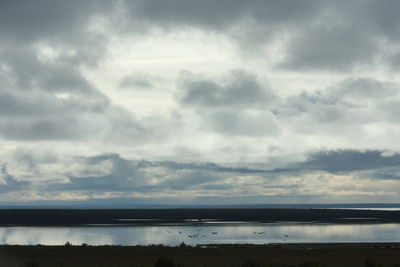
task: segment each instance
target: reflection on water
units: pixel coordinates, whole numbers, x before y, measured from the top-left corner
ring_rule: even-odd
[[[400,242],[400,224],[365,224],[355,225],[319,224],[260,224],[258,225],[224,225],[219,226],[212,225],[190,226],[185,225],[177,226],[121,226],[117,227],[109,226],[73,227],[0,227],[0,244],[25,244],[62,245],[68,241],[73,244],[79,244],[86,243],[92,245],[145,245],[154,244],[177,245],[183,242],[193,245],[200,244],[223,243],[251,243],[255,244],[292,242],[297,243],[353,242]]]

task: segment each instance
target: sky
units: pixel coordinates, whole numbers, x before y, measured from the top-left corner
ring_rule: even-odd
[[[0,202],[7,202],[129,200],[133,203],[207,204],[328,203],[399,203],[400,187],[400,78],[398,74],[400,67],[400,1],[394,0],[201,0],[34,0],[1,0],[0,9]]]

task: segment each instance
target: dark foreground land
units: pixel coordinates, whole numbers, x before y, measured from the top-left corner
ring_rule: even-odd
[[[174,223],[179,224],[191,222],[195,224],[206,221],[210,222],[215,221],[219,222],[224,221],[240,221],[260,223],[277,222],[311,222],[334,223],[400,223],[400,211],[364,210],[328,209],[283,209],[274,208],[270,209],[139,209],[125,210],[121,209],[103,210],[97,209],[83,210],[39,209],[41,210],[32,209],[20,210],[0,209],[0,226],[13,225],[36,226],[68,226],[94,224],[143,225],[150,225],[167,223],[169,224]]]
[[[22,266],[29,267],[70,267],[78,267],[83,266],[92,267],[119,267],[150,266],[162,267],[185,266],[224,266],[229,267],[286,266],[306,267],[327,266],[359,266],[372,267],[379,266],[400,267],[400,243],[370,243],[366,244],[281,244],[259,245],[221,245],[210,247],[193,247],[133,246],[129,247],[107,246],[0,246],[0,267],[7,267]]]

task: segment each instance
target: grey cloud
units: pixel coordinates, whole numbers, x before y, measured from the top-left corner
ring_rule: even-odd
[[[1,91],[0,108],[1,125],[0,136],[7,139],[32,141],[43,140],[81,140],[90,137],[92,140],[106,138],[118,142],[116,139],[138,138],[143,131],[140,127],[138,122],[131,113],[112,104],[109,98],[91,84],[80,72],[78,66],[72,65],[62,59],[47,61],[40,60],[37,50],[32,48],[18,48],[8,53],[4,51],[0,53],[0,61],[3,66],[0,70],[0,77],[4,79],[0,86]],[[110,135],[116,127],[120,130],[117,136],[113,134],[113,140]]]
[[[395,107],[399,102],[400,89],[398,85],[394,83],[386,82],[370,78],[360,78],[356,79],[347,79],[337,84],[324,89],[311,92],[303,92],[297,95],[291,96],[281,101],[281,105],[275,107],[273,110],[276,117],[279,122],[288,122],[297,132],[306,134],[317,133],[326,136],[343,136],[349,138],[353,136],[364,136],[367,134],[365,126],[371,124],[393,123],[397,124],[398,113]]]
[[[383,99],[392,97],[400,92],[399,86],[393,83],[378,80],[370,78],[360,78],[356,79],[348,79],[330,89],[326,97],[334,99],[337,101],[351,101],[356,103],[360,103],[364,100],[379,101]]]
[[[16,180],[13,176],[9,174],[7,168],[7,164],[3,164],[0,168],[0,178],[2,178],[5,183],[6,184],[0,184],[0,192],[10,192],[19,191],[23,189],[26,189],[30,184],[29,182]]]
[[[391,51],[391,47],[396,47],[399,39],[399,29],[400,21],[396,11],[400,8],[399,2],[394,0],[382,1],[377,0],[361,1],[345,1],[325,2],[321,12],[315,16],[313,22],[309,23],[301,28],[290,28],[293,33],[292,38],[288,43],[286,60],[278,65],[291,70],[324,71],[350,71],[358,67],[374,67],[378,65],[395,66],[396,64],[393,58],[399,51]]]
[[[146,182],[139,180],[144,178],[144,175],[134,162],[122,158],[116,154],[111,154],[105,155],[87,158],[82,157],[75,159],[84,167],[77,173],[65,173],[68,178],[68,182],[64,183],[55,183],[44,188],[59,191],[94,191],[98,192],[105,191],[123,191],[123,192],[131,190],[140,185],[146,184]],[[110,164],[110,169],[104,170],[103,173],[93,173],[93,168],[97,168],[108,160]]]
[[[8,77],[9,83],[12,86],[24,91],[28,90],[37,89],[55,93],[60,92],[73,92],[85,95],[96,95],[98,98],[101,94],[97,90],[92,87],[75,66],[68,64],[61,59],[54,60],[54,61],[40,61],[37,49],[26,48],[16,49],[10,49],[0,53],[0,60],[7,69],[3,75]]]
[[[266,23],[274,24],[285,23],[292,21],[298,21],[302,19],[306,19],[315,12],[321,6],[319,1],[308,0],[300,1],[287,0],[281,1],[276,0],[264,1],[260,0],[240,1],[228,1],[230,0],[214,1],[209,0],[201,1],[195,1],[173,0],[167,2],[160,0],[140,0],[136,1],[125,1],[124,3],[129,13],[133,20],[140,18],[150,23],[160,26],[172,26],[179,27],[196,26],[205,27],[213,29],[223,29],[234,24],[243,19],[249,18]]]
[[[241,70],[236,70],[231,72],[229,77],[223,81],[219,82],[209,79],[202,79],[190,77],[186,77],[180,83],[182,95],[179,100],[181,105],[185,107],[194,109],[202,121],[202,125],[211,129],[221,134],[239,136],[277,136],[280,132],[279,127],[272,113],[269,110],[277,98],[267,86],[263,86],[258,82],[256,77],[249,73]]]
[[[396,0],[378,1],[339,1],[335,2],[311,0],[296,1],[292,0],[268,0],[233,1],[227,0],[218,1],[150,0],[120,1],[59,1],[41,0],[34,3],[26,0],[16,2],[7,0],[0,4],[0,33],[4,38],[3,43],[13,46],[25,42],[24,47],[39,41],[44,41],[56,47],[74,49],[77,55],[68,57],[69,62],[95,62],[105,51],[106,37],[88,30],[88,26],[94,17],[101,17],[109,21],[115,31],[125,28],[126,32],[143,33],[140,28],[145,29],[156,27],[170,31],[198,27],[213,31],[218,31],[230,37],[236,42],[254,44],[253,40],[269,43],[273,36],[281,34],[289,34],[286,60],[280,63],[279,67],[294,70],[304,70],[347,71],[361,65],[375,63],[374,59],[381,59],[387,52],[382,40],[388,41],[389,46],[396,46],[399,34],[398,26],[400,22],[397,15],[399,4]],[[237,25],[251,20],[249,27]],[[244,49],[255,48],[251,45],[243,45]],[[254,34],[254,24],[258,29]]]
[[[44,183],[33,180],[29,182],[19,182],[18,177],[11,176],[7,170],[3,167],[3,175],[7,176],[6,180],[8,185],[0,185],[0,192],[11,192],[13,188],[35,190],[38,195],[48,192],[58,193],[65,192],[81,194],[91,197],[104,193],[116,194],[120,196],[128,196],[133,193],[148,194],[161,194],[161,199],[165,193],[185,190],[189,191],[206,192],[212,196],[216,194],[220,196],[232,196],[232,192],[251,193],[252,197],[259,192],[267,191],[279,195],[284,194],[292,196],[297,195],[304,195],[304,189],[307,185],[298,184],[298,177],[312,173],[326,172],[335,174],[346,173],[364,178],[387,180],[398,180],[398,163],[400,158],[399,154],[378,151],[337,150],[335,151],[321,151],[310,155],[307,161],[295,163],[287,163],[286,168],[276,169],[268,169],[267,164],[263,169],[241,168],[234,168],[212,163],[182,163],[170,161],[144,161],[130,160],[122,157],[117,154],[104,154],[92,157],[75,157],[72,162],[64,157],[55,160],[64,167],[58,168],[67,179]],[[55,158],[43,157],[28,157],[27,162],[33,160],[34,169],[41,169],[41,164],[49,161],[53,162]],[[26,153],[22,153],[19,160],[26,161]],[[78,169],[72,167],[76,164],[80,165]],[[44,175],[39,172],[35,176]]]
[[[210,184],[215,185],[215,183],[221,181],[227,176],[222,174],[214,171],[206,170],[186,170],[177,172],[174,178],[169,180],[161,184],[162,187],[169,188],[176,190],[195,189],[201,188],[205,184]]]
[[[342,26],[331,28],[328,25],[328,28],[308,29],[300,34],[300,37],[294,37],[289,43],[287,49],[287,58],[282,62],[278,64],[278,68],[297,70],[320,70],[348,71],[353,69],[354,67],[372,63],[375,55],[378,50],[376,39],[372,36],[351,28],[347,28]]]
[[[86,0],[82,1],[74,0],[70,1],[52,0],[39,0],[34,2],[27,0],[17,1],[5,0],[0,2],[0,33],[3,37],[7,37],[3,41],[9,39],[20,42],[30,42],[39,40],[42,38],[51,38],[55,36],[62,36],[66,39],[71,38],[76,32],[86,28],[89,21],[93,15],[101,13],[110,8],[108,1],[92,1]]]
[[[397,71],[400,69],[400,53],[395,53],[391,55],[390,55],[388,59],[389,65],[392,70]]]
[[[212,80],[204,79],[196,80],[183,80],[181,83],[182,90],[184,91],[183,95],[180,100],[180,103],[186,106],[190,106],[202,108],[247,107],[245,108],[258,107],[267,107],[275,98],[268,88],[262,87],[258,82],[255,76],[241,70],[232,71],[231,76],[223,83],[219,83]]]
[[[368,29],[372,31],[377,34],[382,35],[390,39],[398,40],[400,31],[399,29],[400,23],[400,19],[397,14],[397,12],[400,8],[400,3],[395,0],[387,0],[383,1],[375,0],[367,1],[366,7],[362,8],[358,14],[353,18],[363,25],[368,25]],[[348,10],[348,12],[354,11],[354,3],[353,8]],[[357,3],[359,1],[354,1]],[[357,8],[360,9],[360,7]]]
[[[281,131],[278,124],[275,120],[274,116],[268,112],[254,112],[223,111],[219,112],[215,112],[211,114],[204,117],[204,121],[208,124],[216,131],[227,136],[232,135],[241,136],[275,136],[279,135]]]
[[[399,165],[394,167],[390,167],[382,168],[375,170],[370,170],[360,172],[356,175],[362,178],[366,178],[380,180],[400,180],[400,169]]]
[[[16,121],[12,120],[5,120],[0,123],[1,130],[0,132],[0,136],[9,140],[32,141],[49,140],[79,140],[85,135],[83,132],[84,125],[74,118],[62,117],[64,118],[39,118],[27,120],[20,120]]]
[[[38,56],[36,53],[44,47],[50,48],[58,61],[63,61],[65,64],[77,66],[87,64],[92,66],[98,63],[100,58],[105,54],[107,39],[102,34],[90,28],[95,18],[101,17],[106,19],[112,16],[113,11],[116,6],[115,3],[103,0],[97,1],[86,0],[82,1],[39,0],[34,2],[25,0],[19,1],[12,1],[6,0],[0,2],[0,34],[2,37],[2,42],[0,45],[0,52],[3,52],[0,61],[7,55],[21,55],[18,67],[25,72],[25,78],[29,78],[37,73],[36,69],[30,64],[32,60],[29,56],[34,57]],[[26,67],[23,63],[27,63]],[[52,73],[47,74],[52,76]]]
[[[120,88],[127,89],[131,88],[136,89],[151,89],[154,87],[153,82],[154,78],[149,75],[147,75],[139,73],[135,73],[124,77],[121,81],[119,85]]]
[[[364,151],[354,150],[339,150],[335,151],[323,151],[318,153],[312,154],[308,160],[300,165],[304,168],[308,169],[321,170],[331,172],[349,172],[354,171],[376,169],[388,167],[399,166],[400,164],[400,155],[396,154],[390,157],[382,156],[383,151],[373,150]]]
[[[212,163],[183,163],[167,161],[138,161],[126,159],[116,154],[105,154],[88,158],[82,157],[74,159],[84,167],[76,173],[64,173],[68,178],[67,182],[59,183],[55,183],[42,187],[46,190],[66,191],[109,192],[155,192],[170,189],[174,190],[199,189],[206,185],[211,186],[229,177],[233,177],[237,175],[246,175],[265,172],[262,170],[226,167]],[[94,169],[101,169],[100,165],[104,163],[110,163],[110,167],[100,173],[93,172]]]
[[[286,48],[287,57],[275,67],[297,71],[334,71],[339,72],[350,71],[357,67],[372,66],[376,63],[381,64],[392,64],[386,58],[389,46],[395,47],[399,36],[399,20],[396,11],[400,5],[395,0],[381,1],[376,0],[366,1],[295,1],[291,0],[279,1],[274,0],[266,1],[257,0],[247,1],[193,1],[173,0],[168,2],[157,0],[139,1],[125,1],[125,19],[130,22],[128,28],[138,32],[138,28],[158,27],[168,30],[185,29],[195,27],[221,32],[238,44],[249,55],[249,51],[259,56],[263,48],[277,37],[288,36],[289,40]],[[253,52],[255,48],[258,53]]]

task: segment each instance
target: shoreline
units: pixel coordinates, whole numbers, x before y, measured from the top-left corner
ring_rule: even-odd
[[[168,224],[185,225],[204,225],[219,224],[235,222],[263,224],[261,223],[316,223],[359,224],[400,223],[400,211],[364,210],[334,209],[287,209],[277,208],[275,209],[160,209],[138,209],[126,210],[122,209],[104,210],[64,210],[60,209],[46,210],[41,209],[37,210],[33,209],[25,210],[8,210],[0,209],[0,226],[69,226],[102,225],[139,226]]]

